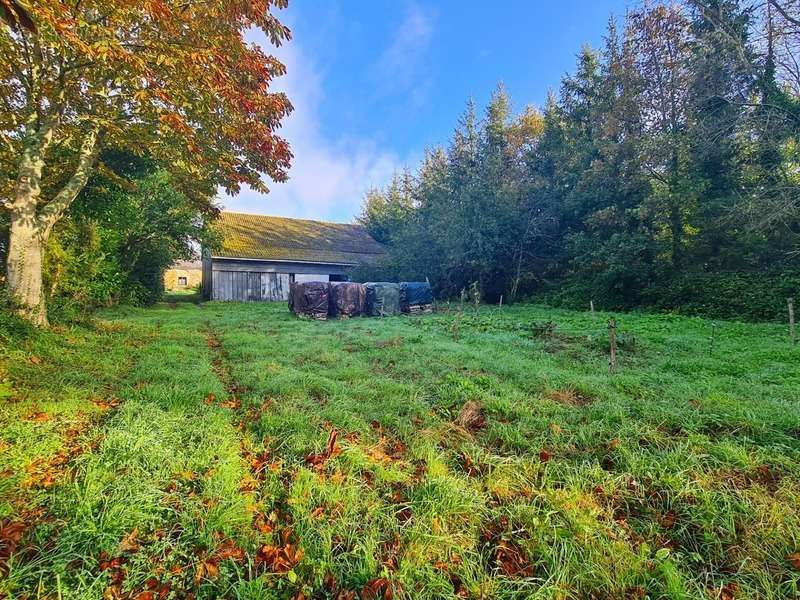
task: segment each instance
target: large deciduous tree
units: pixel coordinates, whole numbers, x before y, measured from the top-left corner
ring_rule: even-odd
[[[272,80],[285,72],[284,64],[244,39],[248,29],[261,29],[276,46],[291,36],[271,11],[285,7],[287,0],[203,0],[1,0],[0,11],[5,23],[0,29],[0,137],[0,204],[9,213],[10,227],[6,282],[11,298],[32,322],[46,324],[41,271],[43,247],[53,228],[86,183],[104,146],[148,155],[173,171],[173,180],[200,203],[207,202],[217,184],[234,194],[243,183],[265,192],[264,178],[285,181],[291,154],[287,143],[275,133],[292,106],[285,95],[268,91]]]

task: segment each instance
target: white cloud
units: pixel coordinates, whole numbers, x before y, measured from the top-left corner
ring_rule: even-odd
[[[411,90],[413,103],[420,101],[430,83],[426,78],[419,79],[418,71],[433,35],[433,15],[416,4],[412,4],[389,44],[376,63],[375,75],[379,80],[379,91],[384,94],[399,91]]]
[[[394,172],[401,168],[400,158],[393,152],[381,148],[371,139],[354,139],[343,135],[334,140],[323,133],[320,121],[320,108],[325,99],[323,80],[319,68],[295,40],[276,50],[269,46],[260,31],[247,37],[279,57],[287,67],[287,75],[276,82],[275,89],[286,92],[294,107],[292,114],[285,119],[280,134],[289,141],[294,155],[288,181],[284,183],[266,182],[271,191],[267,196],[245,187],[235,198],[221,193],[220,200],[227,209],[245,212],[344,221],[350,220],[358,213],[366,190],[386,183]]]

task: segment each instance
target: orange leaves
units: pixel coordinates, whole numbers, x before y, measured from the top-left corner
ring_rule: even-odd
[[[245,560],[245,552],[240,548],[230,539],[215,535],[219,542],[212,554],[200,554],[195,565],[193,580],[195,585],[199,585],[204,580],[213,580],[219,577],[220,573],[220,563],[224,561],[228,560],[240,563]]]
[[[364,600],[393,600],[395,591],[401,593],[398,583],[393,584],[390,580],[382,577],[370,580],[364,587],[361,592],[361,598]]]
[[[738,584],[730,582],[723,585],[720,590],[718,596],[720,600],[734,600],[736,597],[736,593],[738,590]]]
[[[214,554],[215,558],[219,560],[232,560],[236,562],[242,562],[245,558],[245,552],[240,548],[231,540],[224,540],[217,548]]]
[[[269,544],[262,545],[259,549],[256,556],[256,563],[265,567],[270,571],[276,573],[288,573],[304,557],[304,551],[295,544],[290,541],[293,536],[292,529],[286,528],[282,530],[280,538],[282,543],[278,546]]]
[[[277,516],[274,512],[269,515],[266,515],[259,513],[254,516],[253,527],[262,534],[267,535],[273,531],[277,520]]]
[[[240,482],[239,489],[242,492],[252,492],[258,489],[259,484],[257,480],[250,475],[246,473],[242,478]]]
[[[25,416],[24,420],[34,422],[39,422],[39,423],[48,421],[52,419],[52,415],[48,413],[40,411],[34,411]]]
[[[119,398],[113,397],[105,399],[99,398],[92,399],[92,403],[101,410],[103,411],[119,407],[121,402]]]
[[[504,575],[508,577],[533,577],[534,569],[527,555],[517,542],[526,538],[525,532],[512,529],[511,524],[506,516],[499,520],[489,524],[489,527],[482,532],[482,537],[492,550],[492,556],[495,568]]]
[[[216,397],[213,393],[209,393],[204,399],[204,403],[208,405],[213,405],[216,403],[217,406],[234,410],[238,410],[241,406],[241,402],[235,395],[231,395],[227,400],[218,401]]]
[[[474,462],[471,456],[465,452],[461,452],[459,455],[459,462],[464,470],[468,476],[473,477],[478,476],[480,473],[479,469],[475,466]]]
[[[5,574],[7,562],[14,553],[25,531],[25,525],[19,521],[13,521],[9,519],[0,520],[0,575]]]
[[[117,552],[118,554],[138,552],[140,547],[139,543],[137,539],[138,535],[138,528],[134,528],[131,532],[122,539],[117,548]]]
[[[503,539],[499,541],[495,549],[495,557],[496,565],[503,574],[509,577],[533,577],[533,568],[519,547],[512,541]]]
[[[121,591],[121,587],[127,575],[126,569],[123,564],[124,560],[122,556],[111,557],[104,551],[99,554],[98,560],[99,570],[108,574],[110,581],[110,585],[104,590],[103,597],[104,600],[116,600],[122,597]]]
[[[214,580],[219,576],[219,569],[217,563],[211,560],[207,560],[203,561],[199,561],[195,569],[194,581],[195,585],[199,585],[204,579]]]
[[[788,560],[794,570],[800,571],[800,551],[792,553],[788,556]]]
[[[325,450],[320,453],[313,453],[308,455],[305,460],[311,466],[316,469],[322,469],[328,460],[337,456],[341,453],[341,449],[338,443],[338,434],[337,430],[332,428],[330,431],[328,441]]]

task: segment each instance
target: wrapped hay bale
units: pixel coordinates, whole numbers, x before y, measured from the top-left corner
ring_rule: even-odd
[[[400,310],[399,304],[400,288],[398,284],[385,282],[369,282],[364,284],[366,291],[366,300],[365,311],[368,316],[389,316],[398,314]]]
[[[347,318],[361,315],[364,311],[366,292],[365,288],[362,284],[349,282],[337,282],[331,284],[331,300],[330,304],[331,310],[331,315],[341,318]]]
[[[400,308],[403,313],[415,314],[432,313],[433,294],[431,287],[428,282],[400,282]]]
[[[289,306],[293,313],[299,317],[319,320],[323,320],[327,319],[329,311],[330,287],[328,282],[313,281],[311,282],[296,282],[290,286],[290,293]]]

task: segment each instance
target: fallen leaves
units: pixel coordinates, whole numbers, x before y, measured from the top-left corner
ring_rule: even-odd
[[[0,575],[6,574],[7,563],[16,550],[26,528],[23,522],[9,519],[3,519],[0,523]]]
[[[218,400],[216,396],[212,393],[209,393],[203,400],[204,404],[209,405],[214,405],[233,410],[238,410],[241,406],[241,400],[235,395],[231,394],[227,400]]]
[[[720,600],[735,600],[736,594],[738,590],[738,584],[731,582],[724,584],[721,588],[718,596]]]
[[[52,415],[48,413],[41,411],[34,411],[27,414],[24,418],[25,421],[36,422],[43,423],[41,422],[46,422],[52,419]]]
[[[195,568],[194,581],[195,585],[199,585],[205,579],[211,580],[216,579],[219,575],[219,568],[216,562],[212,560],[204,560],[198,562]]]
[[[533,567],[525,556],[520,548],[513,541],[507,540],[500,540],[495,549],[495,559],[496,565],[505,576],[512,577],[533,577]]]
[[[391,600],[394,596],[395,588],[399,588],[396,591],[400,594],[399,584],[393,584],[388,578],[380,577],[371,580],[364,586],[361,592],[361,598],[364,600]]]
[[[118,408],[121,402],[119,398],[113,397],[108,399],[98,398],[92,399],[92,403],[102,411]]]
[[[130,553],[134,553],[139,551],[140,545],[138,541],[138,528],[134,528],[131,532],[122,539],[117,548],[117,554]]]
[[[256,563],[262,565],[272,572],[277,573],[288,573],[304,556],[304,551],[295,544],[289,543],[287,540],[283,545],[279,546],[268,544],[262,545],[259,549],[255,557]],[[286,529],[283,533],[285,534],[290,530]],[[284,534],[284,538],[288,537]]]
[[[508,577],[522,577],[526,578],[533,577],[534,569],[527,554],[519,545],[519,540],[526,537],[525,531],[512,530],[508,517],[501,517],[498,521],[490,523],[482,533],[482,538],[491,550],[491,555],[493,559],[493,567]]]
[[[789,562],[795,570],[800,571],[800,551],[792,553],[788,557]]]
[[[322,469],[327,461],[341,453],[341,449],[338,443],[338,432],[334,427],[330,431],[326,447],[321,453],[312,453],[305,457],[306,463],[316,469]]]
[[[458,457],[460,465],[469,477],[475,477],[481,474],[481,471],[476,467],[473,459],[470,455],[465,452],[461,452]]]

